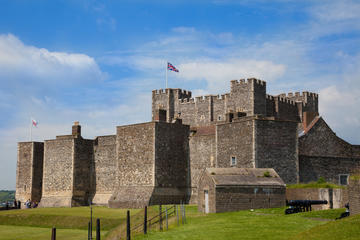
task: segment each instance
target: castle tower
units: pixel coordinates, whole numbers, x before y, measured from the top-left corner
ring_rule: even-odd
[[[72,134],[70,135],[57,136],[56,139],[50,140],[46,140],[44,146],[44,164],[43,175],[42,198],[40,204],[43,207],[67,207],[87,205],[91,194],[91,166],[93,162],[93,140],[89,140],[81,138],[81,127],[77,121],[72,128]]]
[[[16,186],[16,193],[15,198],[23,203],[29,199],[35,202],[40,202],[42,190],[43,161],[44,142],[18,142],[18,158],[17,163]]]
[[[235,80],[232,80],[231,83],[230,98],[227,104],[227,112],[244,112],[248,116],[256,115],[257,114],[262,115],[266,115],[266,82],[253,78],[249,78],[246,82],[243,78],[239,81]]]
[[[166,118],[167,122],[171,122],[175,119],[178,114],[179,110],[179,101],[185,101],[191,98],[191,92],[180,89],[176,89],[167,88],[167,89],[152,90],[152,121],[156,120],[156,114],[160,108],[160,110],[165,110],[166,112]]]

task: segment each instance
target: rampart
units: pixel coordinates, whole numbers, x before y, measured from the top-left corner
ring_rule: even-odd
[[[232,112],[241,112],[248,116],[257,115],[261,115],[269,117],[273,117],[284,120],[288,120],[302,122],[303,118],[303,112],[311,112],[318,113],[318,95],[310,92],[281,94],[276,96],[266,94],[266,82],[253,78],[246,79],[232,80],[230,86],[230,92],[222,95],[210,95],[191,98],[191,92],[179,89],[166,89],[154,90],[152,94],[152,111],[153,115],[152,119],[155,120],[155,112],[159,109],[167,110],[167,121],[170,122],[177,117],[181,117],[184,123],[193,126],[205,126],[220,123],[225,121],[225,114]]]

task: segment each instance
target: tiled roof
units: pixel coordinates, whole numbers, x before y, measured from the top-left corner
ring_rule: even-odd
[[[213,179],[214,184],[218,186],[225,185],[262,185],[271,186],[269,185],[276,186],[285,186],[285,183],[283,181],[275,171],[274,169],[270,168],[207,168],[206,173],[209,177]],[[266,172],[268,172],[270,176],[266,177]]]

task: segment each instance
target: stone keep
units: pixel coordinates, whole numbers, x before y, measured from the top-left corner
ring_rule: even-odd
[[[115,207],[140,207],[153,204],[172,204],[181,201],[197,202],[197,191],[199,178],[206,168],[273,168],[286,183],[292,183],[313,181],[321,177],[335,183],[347,176],[353,166],[360,166],[360,145],[352,145],[337,137],[318,114],[318,94],[309,92],[269,95],[266,91],[266,82],[252,78],[231,81],[230,92],[222,95],[211,95],[192,98],[192,92],[180,89],[161,89],[152,91],[152,122],[117,127],[115,135],[99,136],[94,139],[82,139],[80,125],[75,122],[71,135],[59,136],[52,140],[47,140],[43,143],[29,142],[18,143],[18,152],[16,198],[22,200],[41,200],[41,206],[71,206],[86,205],[90,200],[95,204],[108,205]]]

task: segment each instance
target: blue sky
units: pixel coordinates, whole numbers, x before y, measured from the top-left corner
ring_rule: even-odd
[[[269,94],[309,90],[320,94],[320,113],[338,135],[353,144],[360,144],[360,1],[294,1],[288,0],[266,1],[259,0],[249,1],[216,0],[212,1],[144,1],[140,0],[130,1],[20,1],[0,0],[0,153],[0,189],[15,189],[17,141],[29,141],[29,126],[31,116],[40,122],[38,128],[33,130],[33,139],[40,141],[53,138],[57,135],[68,134],[74,121],[81,121],[83,136],[91,138],[101,135],[114,134],[116,125],[148,121],[151,117],[151,90],[165,87],[165,64],[167,59],[181,71],[177,74],[169,71],[169,86],[191,90],[194,95],[215,94],[229,92],[229,80],[251,77],[259,78],[266,81]]]

